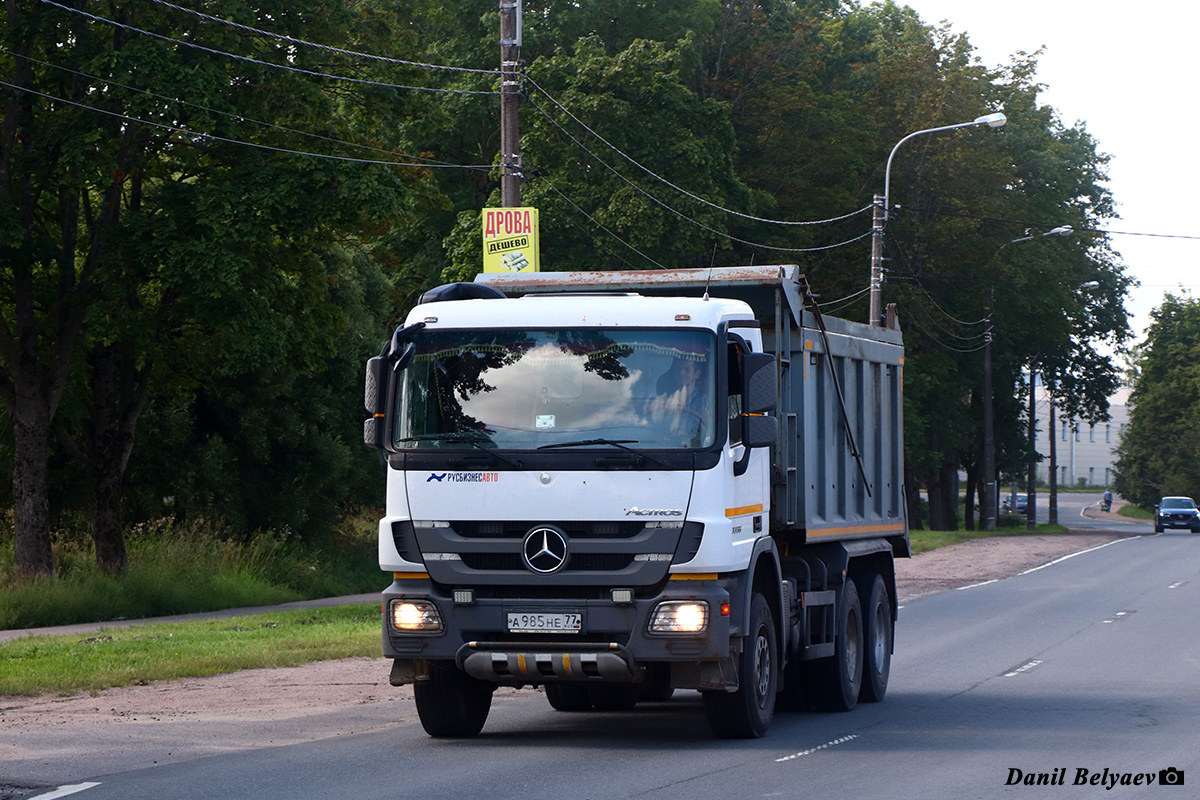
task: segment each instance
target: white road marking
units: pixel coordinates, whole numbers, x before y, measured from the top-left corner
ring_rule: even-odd
[[[1118,612],[1111,617],[1102,621],[1102,624],[1110,624],[1120,620],[1133,612],[1122,611]]]
[[[1019,575],[1026,575],[1063,562],[1072,558],[1099,550],[1115,544],[1143,537],[1135,536],[1116,540],[1091,548],[1069,554],[1044,564],[1019,573]]]
[[[75,794],[100,785],[100,782],[86,782],[73,785],[64,785],[53,791],[35,796],[29,800],[53,800]]]
[[[815,753],[853,740],[859,738],[858,734],[846,736],[807,750],[803,751],[781,758],[776,759],[776,763],[782,763]]]
[[[999,582],[999,579],[992,579],[984,582],[973,584],[967,586],[959,587],[955,590],[965,590],[985,586],[990,584]]]
[[[1031,670],[1045,662],[1042,660],[1033,660],[1018,668],[1010,672],[1004,674],[1004,677],[1014,677]]]
[[[1175,589],[1184,585],[1189,582],[1185,580],[1184,581],[1180,581],[1168,587],[1168,589]]]

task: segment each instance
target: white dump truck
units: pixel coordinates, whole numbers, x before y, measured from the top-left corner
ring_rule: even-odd
[[[895,323],[877,326],[824,317],[795,265],[687,270],[482,275],[473,283],[450,284],[426,293],[367,369],[365,439],[386,465],[388,506],[379,527],[379,565],[394,577],[383,598],[383,651],[393,661],[391,684],[413,684],[421,724],[434,737],[474,736],[484,727],[496,686],[539,687],[557,711],[615,710],[668,699],[676,689],[699,690],[711,730],[719,737],[761,737],[778,709],[850,710],[860,701],[880,701],[887,688],[896,612],[894,558],[910,556],[903,490],[903,341]]]

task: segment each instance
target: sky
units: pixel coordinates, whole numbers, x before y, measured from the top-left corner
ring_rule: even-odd
[[[1161,0],[1144,7],[1108,0],[1007,0],[1003,3],[978,0],[896,0],[914,9],[927,24],[948,21],[955,32],[965,32],[985,66],[1007,65],[1015,52],[1045,49],[1038,62],[1038,81],[1048,86],[1040,101],[1055,108],[1065,126],[1081,122],[1097,141],[1099,151],[1111,155],[1108,184],[1121,217],[1108,223],[1108,230],[1165,236],[1113,235],[1110,245],[1121,255],[1128,274],[1141,283],[1125,302],[1138,340],[1150,323],[1149,313],[1160,304],[1166,291],[1179,294],[1181,285],[1200,296],[1200,209],[1188,206],[1200,200],[1200,106],[1197,102],[1196,30],[1200,24],[1200,4],[1193,0]]]

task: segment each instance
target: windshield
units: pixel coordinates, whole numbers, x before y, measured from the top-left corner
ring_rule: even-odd
[[[1189,498],[1169,497],[1163,499],[1160,506],[1165,509],[1191,509],[1195,508],[1195,503]]]
[[[404,449],[460,449],[476,447],[520,449],[575,443],[602,447],[592,439],[616,440],[634,449],[707,448],[713,443],[715,427],[714,334],[703,330],[658,330],[571,329],[542,331],[522,330],[426,331],[414,339],[416,354],[402,376],[396,445]]]

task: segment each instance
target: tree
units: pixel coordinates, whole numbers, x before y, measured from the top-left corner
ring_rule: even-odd
[[[60,440],[87,463],[97,557],[104,568],[119,572],[126,566],[120,516],[122,486],[138,421],[156,384],[178,390],[200,382],[215,360],[248,371],[278,352],[289,352],[299,373],[315,370],[316,360],[282,347],[302,331],[309,340],[336,322],[335,315],[317,313],[333,278],[316,252],[341,235],[369,236],[380,219],[399,206],[407,180],[383,169],[298,155],[297,126],[339,144],[354,132],[346,111],[371,93],[365,85],[328,84],[296,68],[370,74],[358,64],[146,3],[90,4],[90,16],[14,0],[6,5],[5,53],[0,64],[8,88],[0,152],[0,277],[5,291],[0,316],[0,355],[6,366],[0,389],[15,431],[13,476],[17,569],[25,576],[52,572],[47,489],[50,437],[65,392],[78,383],[78,428],[59,425]],[[277,32],[346,41],[354,19],[342,4],[312,0],[306,3],[227,4],[207,10],[269,25]]]
[[[1117,448],[1118,456],[1114,489],[1133,503],[1147,507],[1170,495],[1200,496],[1200,467],[1195,456],[1200,442],[1200,300],[1183,292],[1179,295],[1167,294],[1162,304],[1151,313],[1151,324],[1136,364],[1137,374],[1129,400],[1129,424]]]

